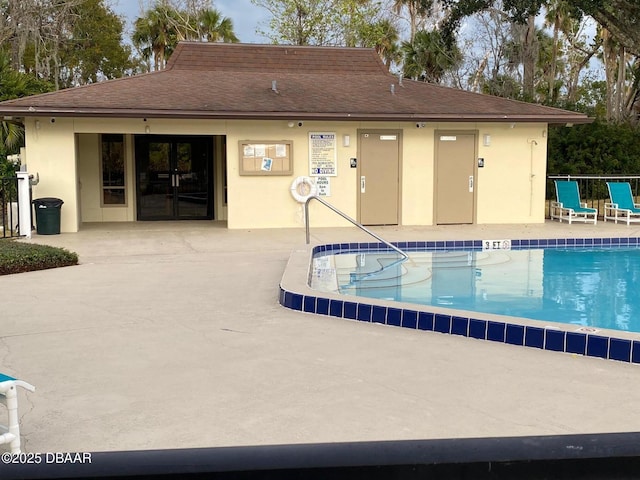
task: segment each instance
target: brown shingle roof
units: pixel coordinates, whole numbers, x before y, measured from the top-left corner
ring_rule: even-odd
[[[165,70],[0,103],[0,114],[21,116],[36,115],[191,118],[266,118],[360,120],[427,121],[536,121],[552,123],[584,123],[590,121],[584,114],[459,90],[426,83],[399,79],[388,73],[373,49],[327,47],[314,47],[186,42],[178,45]]]

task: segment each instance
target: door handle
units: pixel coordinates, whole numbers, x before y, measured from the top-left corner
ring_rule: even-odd
[[[366,187],[366,180],[365,176],[361,176],[360,183],[361,193],[365,193]]]
[[[180,187],[180,174],[177,174],[176,172],[175,177],[176,181],[175,179],[176,186],[175,184],[176,187]]]
[[[469,192],[472,193],[474,188],[474,176],[472,175],[473,176],[469,176]]]
[[[171,174],[171,187],[175,187],[176,186],[175,183],[175,175],[173,174]]]

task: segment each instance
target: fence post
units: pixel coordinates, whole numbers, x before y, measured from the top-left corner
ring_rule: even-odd
[[[31,210],[30,189],[29,174],[26,172],[17,172],[18,182],[18,213],[19,231],[20,235],[31,239],[31,227],[32,223],[31,218]]]

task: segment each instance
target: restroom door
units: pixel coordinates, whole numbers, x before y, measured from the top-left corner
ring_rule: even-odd
[[[364,132],[359,135],[359,168],[358,183],[359,199],[359,222],[364,225],[397,225],[399,221],[399,181],[400,135],[397,131],[389,132]]]
[[[460,133],[436,132],[436,192],[435,211],[436,224],[469,224],[474,223],[476,179],[476,133]]]

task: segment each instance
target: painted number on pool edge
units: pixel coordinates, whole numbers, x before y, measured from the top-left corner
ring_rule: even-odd
[[[511,241],[504,239],[502,240],[483,240],[482,245],[482,251],[501,250],[511,250]]]

